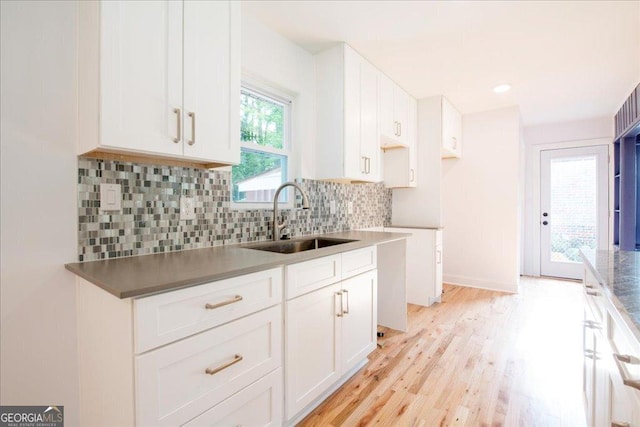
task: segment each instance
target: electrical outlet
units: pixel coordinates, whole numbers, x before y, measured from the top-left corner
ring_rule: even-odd
[[[347,213],[351,215],[352,213],[353,215],[353,202],[349,201],[348,200],[347,207]]]
[[[100,184],[100,212],[113,211],[121,211],[121,203],[122,197],[120,184]]]
[[[331,200],[330,203],[330,214],[333,215],[336,213],[336,205],[335,200]]]
[[[195,201],[193,197],[181,196],[180,201],[180,220],[196,220],[195,209]]]

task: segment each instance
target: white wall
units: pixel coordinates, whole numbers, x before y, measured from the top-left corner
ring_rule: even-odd
[[[0,404],[65,405],[66,426],[78,425],[78,388],[75,307],[75,276],[64,269],[63,264],[76,259],[77,245],[76,173],[76,36],[77,28],[76,5],[72,2],[17,2],[1,1],[1,7],[1,154],[1,217],[0,248],[1,252],[0,391]]]
[[[442,166],[441,155],[442,125],[441,96],[420,99],[417,103],[417,114],[418,122],[417,137],[418,178],[416,188],[404,188],[394,189],[392,195],[392,225],[399,226],[442,227],[442,179],[441,172]]]
[[[528,126],[523,129],[526,153],[525,158],[525,185],[524,230],[522,250],[522,275],[539,275],[539,262],[535,255],[538,247],[535,240],[535,227],[539,227],[539,223],[534,214],[535,203],[534,196],[535,191],[534,184],[535,167],[534,157],[538,152],[534,147],[546,144],[554,148],[583,146],[592,143],[602,143],[602,140],[612,141],[614,130],[612,117],[604,117],[586,120]]]
[[[520,260],[519,237],[521,230],[519,214],[520,168],[520,115],[517,106],[503,109],[471,114],[463,116],[463,158],[443,160],[442,169],[442,178],[444,282],[516,293],[518,289]]]
[[[294,177],[315,178],[316,174],[315,135],[315,68],[313,56],[302,48],[275,32],[269,29],[254,18],[244,13],[242,23],[242,48],[241,61],[243,74],[257,80],[289,93],[295,95],[295,105],[293,121],[292,137],[293,143],[297,145],[294,161],[300,165],[300,169],[294,171]]]

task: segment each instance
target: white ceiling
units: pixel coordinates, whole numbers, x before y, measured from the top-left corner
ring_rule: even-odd
[[[640,80],[640,0],[631,1],[243,1],[243,12],[255,16],[258,20],[310,52],[314,53],[344,40],[416,98],[444,94],[465,114],[519,104],[524,125],[587,119],[613,115]],[[505,94],[493,94],[492,87],[503,82],[509,82],[514,88]]]

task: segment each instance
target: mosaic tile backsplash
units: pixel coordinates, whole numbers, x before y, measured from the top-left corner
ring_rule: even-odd
[[[78,253],[79,261],[85,261],[216,246],[254,241],[271,239],[272,203],[264,209],[236,209],[231,207],[231,175],[230,171],[208,170],[176,166],[158,166],[110,160],[78,158],[78,206],[79,212]],[[281,209],[280,213],[287,221],[294,237],[386,225],[391,223],[391,190],[385,189],[383,184],[342,184],[303,179],[297,181],[309,196],[310,210]],[[122,212],[99,212],[100,201],[99,187],[101,183],[120,184],[122,191]],[[196,220],[180,220],[180,196],[195,197]],[[330,213],[330,203],[335,200],[335,213]],[[296,190],[296,206],[300,205],[300,196]],[[348,213],[348,202],[352,203],[352,213]]]

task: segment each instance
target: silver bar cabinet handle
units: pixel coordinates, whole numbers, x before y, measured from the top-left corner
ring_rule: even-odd
[[[338,317],[343,317],[344,313],[343,309],[342,296],[342,292],[340,291],[336,293],[336,296],[338,296],[340,301],[340,311],[335,315]]]
[[[600,296],[600,293],[593,291],[586,291],[586,294],[592,296]]]
[[[618,370],[623,383],[625,385],[635,389],[640,390],[640,379],[636,379],[628,378],[626,371],[622,365],[622,363],[635,363],[631,356],[626,355],[622,355],[614,353],[614,361]]]
[[[233,365],[243,360],[243,356],[239,354],[235,354],[234,358],[230,361],[223,364],[215,368],[206,368],[205,373],[209,375],[213,375],[223,370],[228,368]]]
[[[242,301],[243,297],[240,295],[236,295],[236,296],[229,300],[223,301],[218,303],[212,304],[207,303],[205,306],[205,309],[209,310],[218,308],[231,304]]]
[[[177,119],[177,131],[176,133],[177,137],[173,138],[173,142],[178,144],[181,140],[181,110],[178,108],[174,108],[173,111],[176,115]]]
[[[627,422],[622,422],[612,421],[611,423],[611,427],[630,427],[630,424]]]
[[[346,308],[347,309],[343,310],[343,314],[349,314],[349,294],[348,290],[342,290],[343,295],[346,295]]]
[[[410,169],[410,182],[414,182],[415,178],[415,173],[414,169]]]
[[[402,134],[401,122],[398,122],[398,136],[401,136]]]
[[[196,141],[196,122],[195,113],[193,112],[189,112],[188,115],[191,119],[192,123],[191,124],[191,140],[187,142],[190,145],[194,145]]]

